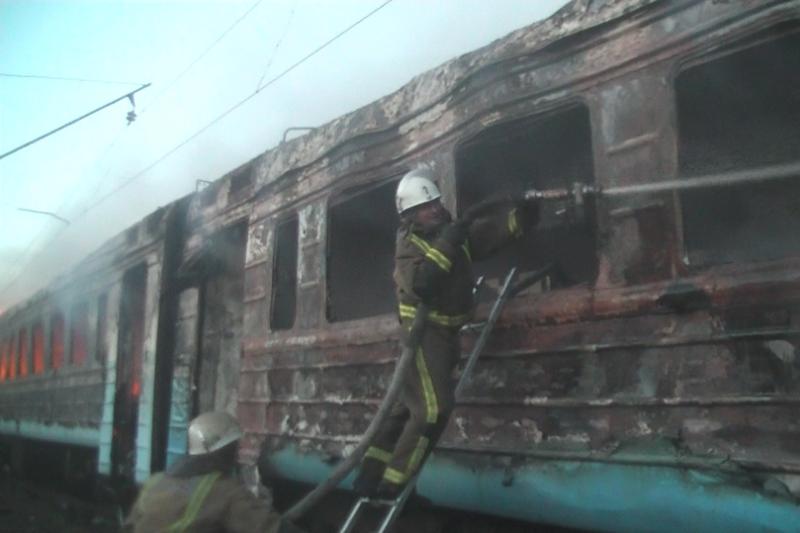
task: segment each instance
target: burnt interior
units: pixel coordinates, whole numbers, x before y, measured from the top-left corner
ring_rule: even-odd
[[[7,364],[8,350],[8,341],[4,339],[0,342],[0,382],[7,380],[8,370]]]
[[[272,297],[270,319],[270,327],[272,331],[291,329],[295,320],[298,253],[298,219],[295,215],[278,224],[275,231],[275,245],[272,282]]]
[[[211,238],[206,259],[215,266],[207,269],[201,287],[200,354],[197,372],[197,405],[198,413],[213,410],[223,410],[230,407],[230,395],[234,395],[238,384],[239,345],[242,337],[244,284],[243,285],[246,239],[246,223],[238,223],[222,230]]]
[[[396,184],[395,180],[344,194],[329,209],[328,229],[327,318],[332,322],[356,319],[392,312],[395,307],[394,285],[392,277],[395,237],[399,219],[395,213],[394,198]]]
[[[683,178],[777,164],[800,162],[800,34],[793,33],[693,67],[681,73],[676,80],[677,109],[679,129],[679,172]],[[796,177],[757,183],[680,192],[683,217],[684,239],[688,263],[696,266],[741,261],[774,259],[800,253],[800,241],[796,238],[800,227],[800,188]]]
[[[26,328],[20,328],[18,336],[18,353],[19,357],[18,368],[18,375],[21,377],[27,376],[28,372],[27,333]]]
[[[141,264],[126,271],[123,278],[119,315],[118,351],[116,373],[116,387],[113,424],[114,438],[112,443],[111,458],[114,477],[133,479],[135,462],[135,447],[138,416],[138,400],[141,389],[142,361],[144,342],[145,297],[147,280],[147,269],[145,264]]]
[[[50,362],[51,368],[55,370],[60,368],[63,364],[64,360],[64,317],[62,311],[55,311],[51,316],[50,322],[51,326],[51,349]]]
[[[40,374],[44,372],[44,330],[41,322],[37,322],[32,329],[32,349],[33,371],[36,374]]]
[[[96,346],[95,357],[97,362],[101,363],[105,362],[107,355],[107,351],[106,338],[108,329],[107,304],[108,299],[107,294],[103,294],[98,297],[97,304],[97,316],[96,339]]]
[[[594,177],[589,112],[583,105],[577,105],[542,115],[491,127],[460,147],[456,154],[457,188],[459,213],[485,199],[531,189],[571,188],[574,182],[594,184]],[[589,205],[584,215],[574,219],[560,213],[566,206],[562,203],[547,201],[541,205],[541,220],[538,226],[485,261],[476,263],[475,272],[491,279],[503,276],[510,266],[516,265],[520,271],[532,271],[553,262],[556,271],[550,279],[550,287],[565,286],[594,281],[597,273],[596,238],[594,228],[593,206]]]
[[[70,361],[72,365],[81,366],[86,362],[88,349],[88,307],[86,303],[81,303],[73,307],[71,315],[71,336]]]

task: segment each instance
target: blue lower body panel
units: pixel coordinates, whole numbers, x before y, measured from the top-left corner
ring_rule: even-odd
[[[568,527],[621,532],[669,532],[682,531],[707,532],[797,531],[800,523],[800,508],[793,499],[769,495],[738,481],[727,474],[671,467],[556,460],[530,461],[514,468],[470,466],[468,462],[455,460],[446,455],[433,455],[426,464],[417,486],[418,492],[438,506],[484,513],[532,522],[555,524]],[[315,484],[325,479],[333,467],[318,456],[300,452],[291,446],[265,456],[271,470],[288,479]],[[342,482],[342,488],[350,488],[352,474]]]

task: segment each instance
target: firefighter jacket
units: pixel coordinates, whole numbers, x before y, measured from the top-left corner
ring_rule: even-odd
[[[248,492],[241,482],[230,475],[215,470],[195,475],[178,477],[167,473],[156,474],[145,483],[123,528],[123,532],[144,533],[175,532],[198,533],[277,533],[281,531],[281,520],[279,515],[270,511],[268,507]]]
[[[401,319],[413,319],[418,304],[424,299],[430,309],[427,321],[441,326],[458,328],[469,320],[473,305],[472,290],[473,283],[472,262],[486,257],[511,240],[522,234],[522,225],[516,209],[501,209],[495,214],[479,218],[469,225],[463,243],[453,243],[448,237],[448,222],[425,234],[415,224],[407,222],[401,225],[397,233],[394,276]],[[421,269],[437,268],[442,275],[437,278],[437,286],[430,296],[423,296],[415,286]]]

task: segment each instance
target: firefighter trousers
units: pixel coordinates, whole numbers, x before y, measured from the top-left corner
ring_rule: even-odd
[[[459,328],[426,324],[426,328],[415,354],[414,362],[403,380],[400,398],[380,427],[365,455],[355,485],[357,489],[366,492],[373,490],[381,480],[389,484],[403,485],[412,477],[424,462],[445,428],[454,404],[454,383],[452,373],[459,360],[460,350],[458,339]],[[403,330],[405,335],[410,324],[404,321]]]

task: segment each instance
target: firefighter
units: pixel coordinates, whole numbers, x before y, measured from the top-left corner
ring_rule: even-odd
[[[486,257],[508,242],[520,236],[524,228],[532,226],[538,221],[538,203],[518,201],[513,208],[505,203],[474,217],[468,215],[455,222],[440,201],[441,195],[429,169],[418,169],[407,173],[399,183],[396,194],[396,206],[402,220],[397,234],[394,272],[402,341],[406,340],[419,303],[424,302],[430,310],[411,370],[403,379],[401,397],[381,426],[366,452],[354,485],[355,491],[363,496],[394,499],[423,463],[444,429],[454,404],[454,382],[451,375],[460,357],[458,334],[460,327],[469,320],[473,306],[471,261]]]
[[[208,412],[197,417],[190,424],[188,431],[189,454],[177,462],[164,473],[155,474],[144,484],[128,518],[123,526],[123,532],[150,533],[179,531],[189,533],[223,532],[230,533],[303,533],[300,529],[273,512],[262,502],[252,495],[234,475],[239,438],[243,435],[239,425],[230,414],[222,412]]]

